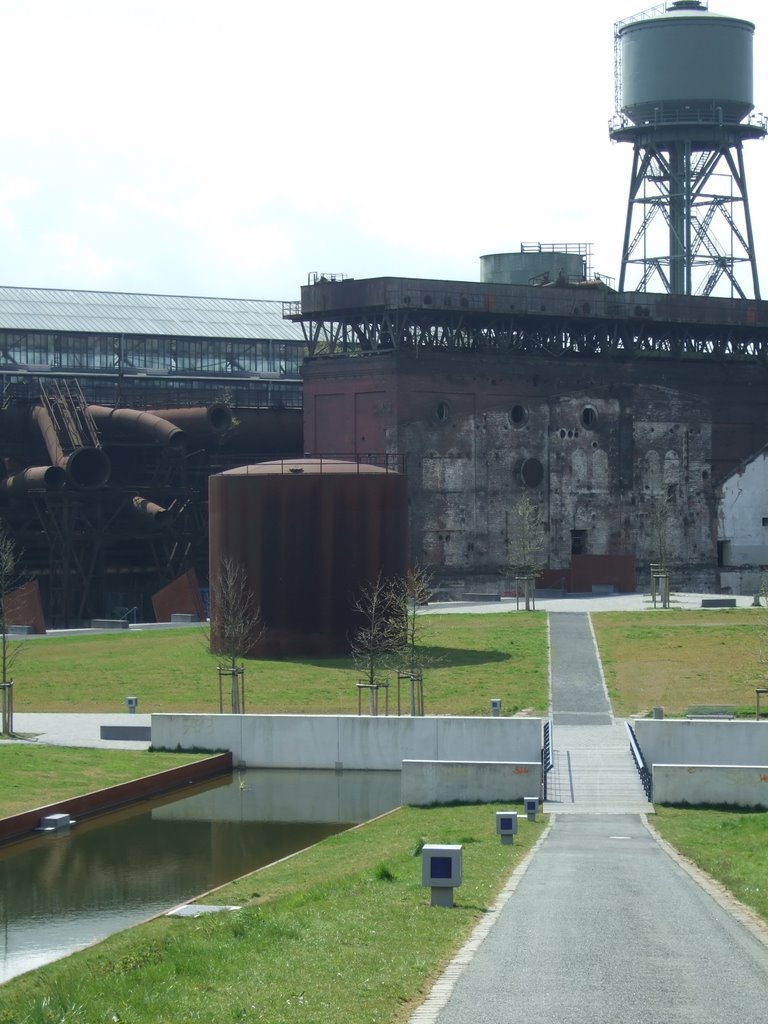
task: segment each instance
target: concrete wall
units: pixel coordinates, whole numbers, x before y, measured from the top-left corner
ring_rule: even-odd
[[[158,749],[190,749],[231,750],[235,762],[250,767],[319,769],[341,767],[349,769],[399,770],[403,760],[527,762],[540,761],[543,724],[539,718],[469,717],[393,717],[345,716],[152,714],[152,746]]]
[[[768,765],[768,722],[740,721],[706,721],[669,719],[661,720],[639,719],[632,722],[644,759],[648,765]]]
[[[766,574],[761,567],[742,567],[730,569],[722,569],[719,574],[719,592],[740,595],[755,595],[759,594]]]
[[[765,496],[768,479],[768,454],[764,451],[742,465],[721,484],[718,508],[718,540],[723,542],[723,566],[760,566],[768,564],[768,527],[765,523]]]
[[[232,769],[232,757],[228,753],[213,757],[82,795],[69,798],[8,817],[0,819],[0,843],[27,835],[36,829],[42,817],[57,813],[67,812],[76,821],[122,807],[225,774],[229,775]]]
[[[526,764],[510,763],[404,760],[402,768],[401,796],[403,804],[422,806],[453,801],[472,802],[519,801],[531,796],[540,797],[542,781],[541,761]]]
[[[768,767],[759,767],[739,765],[693,765],[689,766],[661,764],[653,764],[653,803],[687,803],[693,805],[722,804],[739,806],[768,808]]]
[[[295,822],[347,824],[369,820],[400,805],[401,772],[335,771],[305,771],[286,769],[272,770],[261,769],[234,773],[229,783],[182,800],[166,804],[153,810],[153,819],[182,821],[222,821],[239,823],[245,821],[291,823]]]
[[[634,556],[640,568],[658,560],[656,518],[662,509],[668,554],[684,569],[685,578],[714,587],[716,563],[713,479],[753,452],[751,431],[733,434],[733,416],[753,416],[745,410],[745,388],[733,389],[733,407],[724,412],[728,425],[727,437],[712,419],[725,391],[722,369],[667,361],[662,375],[655,362],[623,364],[571,359],[565,375],[562,361],[515,353],[514,360],[496,357],[401,352],[373,360],[350,358],[308,361],[304,368],[305,446],[315,453],[387,451],[407,456],[411,557],[431,567],[443,585],[496,573],[508,563],[509,508],[525,493],[538,504],[548,528],[547,568],[565,575],[575,546],[587,555]]]

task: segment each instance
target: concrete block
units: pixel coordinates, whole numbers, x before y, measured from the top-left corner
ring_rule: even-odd
[[[103,740],[119,740],[151,742],[151,726],[133,726],[107,725],[100,727],[100,738]]]
[[[62,831],[68,829],[73,823],[69,813],[62,812],[43,816],[40,821],[39,830],[48,832],[55,831]]]

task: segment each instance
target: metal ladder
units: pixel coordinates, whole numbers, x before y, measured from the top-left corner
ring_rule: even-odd
[[[40,394],[43,405],[49,413],[63,452],[67,456],[77,449],[85,447],[100,448],[101,444],[95,423],[87,408],[87,402],[78,382],[55,378],[46,381],[40,380]]]

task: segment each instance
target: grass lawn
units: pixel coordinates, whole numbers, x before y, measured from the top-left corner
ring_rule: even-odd
[[[16,711],[76,712],[123,711],[127,694],[139,696],[139,712],[181,711],[218,712],[219,700],[216,660],[207,653],[203,628],[38,639],[26,642],[14,666],[14,702]],[[488,715],[490,698],[502,698],[504,715],[524,710],[540,714],[546,710],[548,681],[546,617],[544,613],[511,613],[488,615],[437,615],[425,617],[424,640],[433,665],[424,672],[425,710],[427,714]],[[250,658],[246,663],[246,711],[262,713],[356,713],[358,674],[347,656],[340,658],[269,661]],[[396,674],[390,673],[390,713],[396,713]]]
[[[208,755],[183,754],[159,752],[101,749],[69,748],[20,744],[0,744],[0,772],[3,784],[0,790],[0,817],[5,817],[74,796],[78,796],[199,760]]]
[[[698,809],[657,806],[652,824],[663,838],[710,875],[719,881],[742,902],[750,907],[768,922],[768,814],[762,810],[732,810]]]
[[[667,715],[684,715],[689,706],[699,704],[732,704],[744,714],[754,714],[754,688],[768,685],[768,665],[761,662],[761,649],[767,648],[768,614],[764,608],[703,611],[662,610],[634,613],[596,613],[592,619],[614,712],[617,716],[644,715],[655,706],[663,706]]]
[[[211,902],[242,905],[241,911],[188,919],[159,919],[117,935],[92,948],[4,984],[0,1006],[0,1024],[50,1024],[54,1022],[172,1024],[195,1021],[311,1022],[315,1024],[402,1024],[428,993],[432,981],[489,907],[517,861],[543,831],[543,822],[529,823],[522,814],[516,843],[503,847],[495,833],[495,812],[502,805],[464,805],[429,809],[403,808],[364,826],[330,838],[310,850],[230,884],[209,897]],[[424,842],[463,843],[464,884],[456,890],[454,909],[430,907],[428,890],[421,887],[421,859],[416,850]]]

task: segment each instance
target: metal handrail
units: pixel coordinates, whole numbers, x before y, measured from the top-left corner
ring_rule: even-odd
[[[546,801],[548,795],[547,775],[554,768],[553,749],[553,724],[550,718],[544,722],[543,731],[543,743],[541,755],[542,759],[542,766],[544,797]]]
[[[634,731],[629,722],[625,722],[626,727],[629,739],[630,749],[642,783],[647,799],[652,801],[652,775],[645,762]]]

